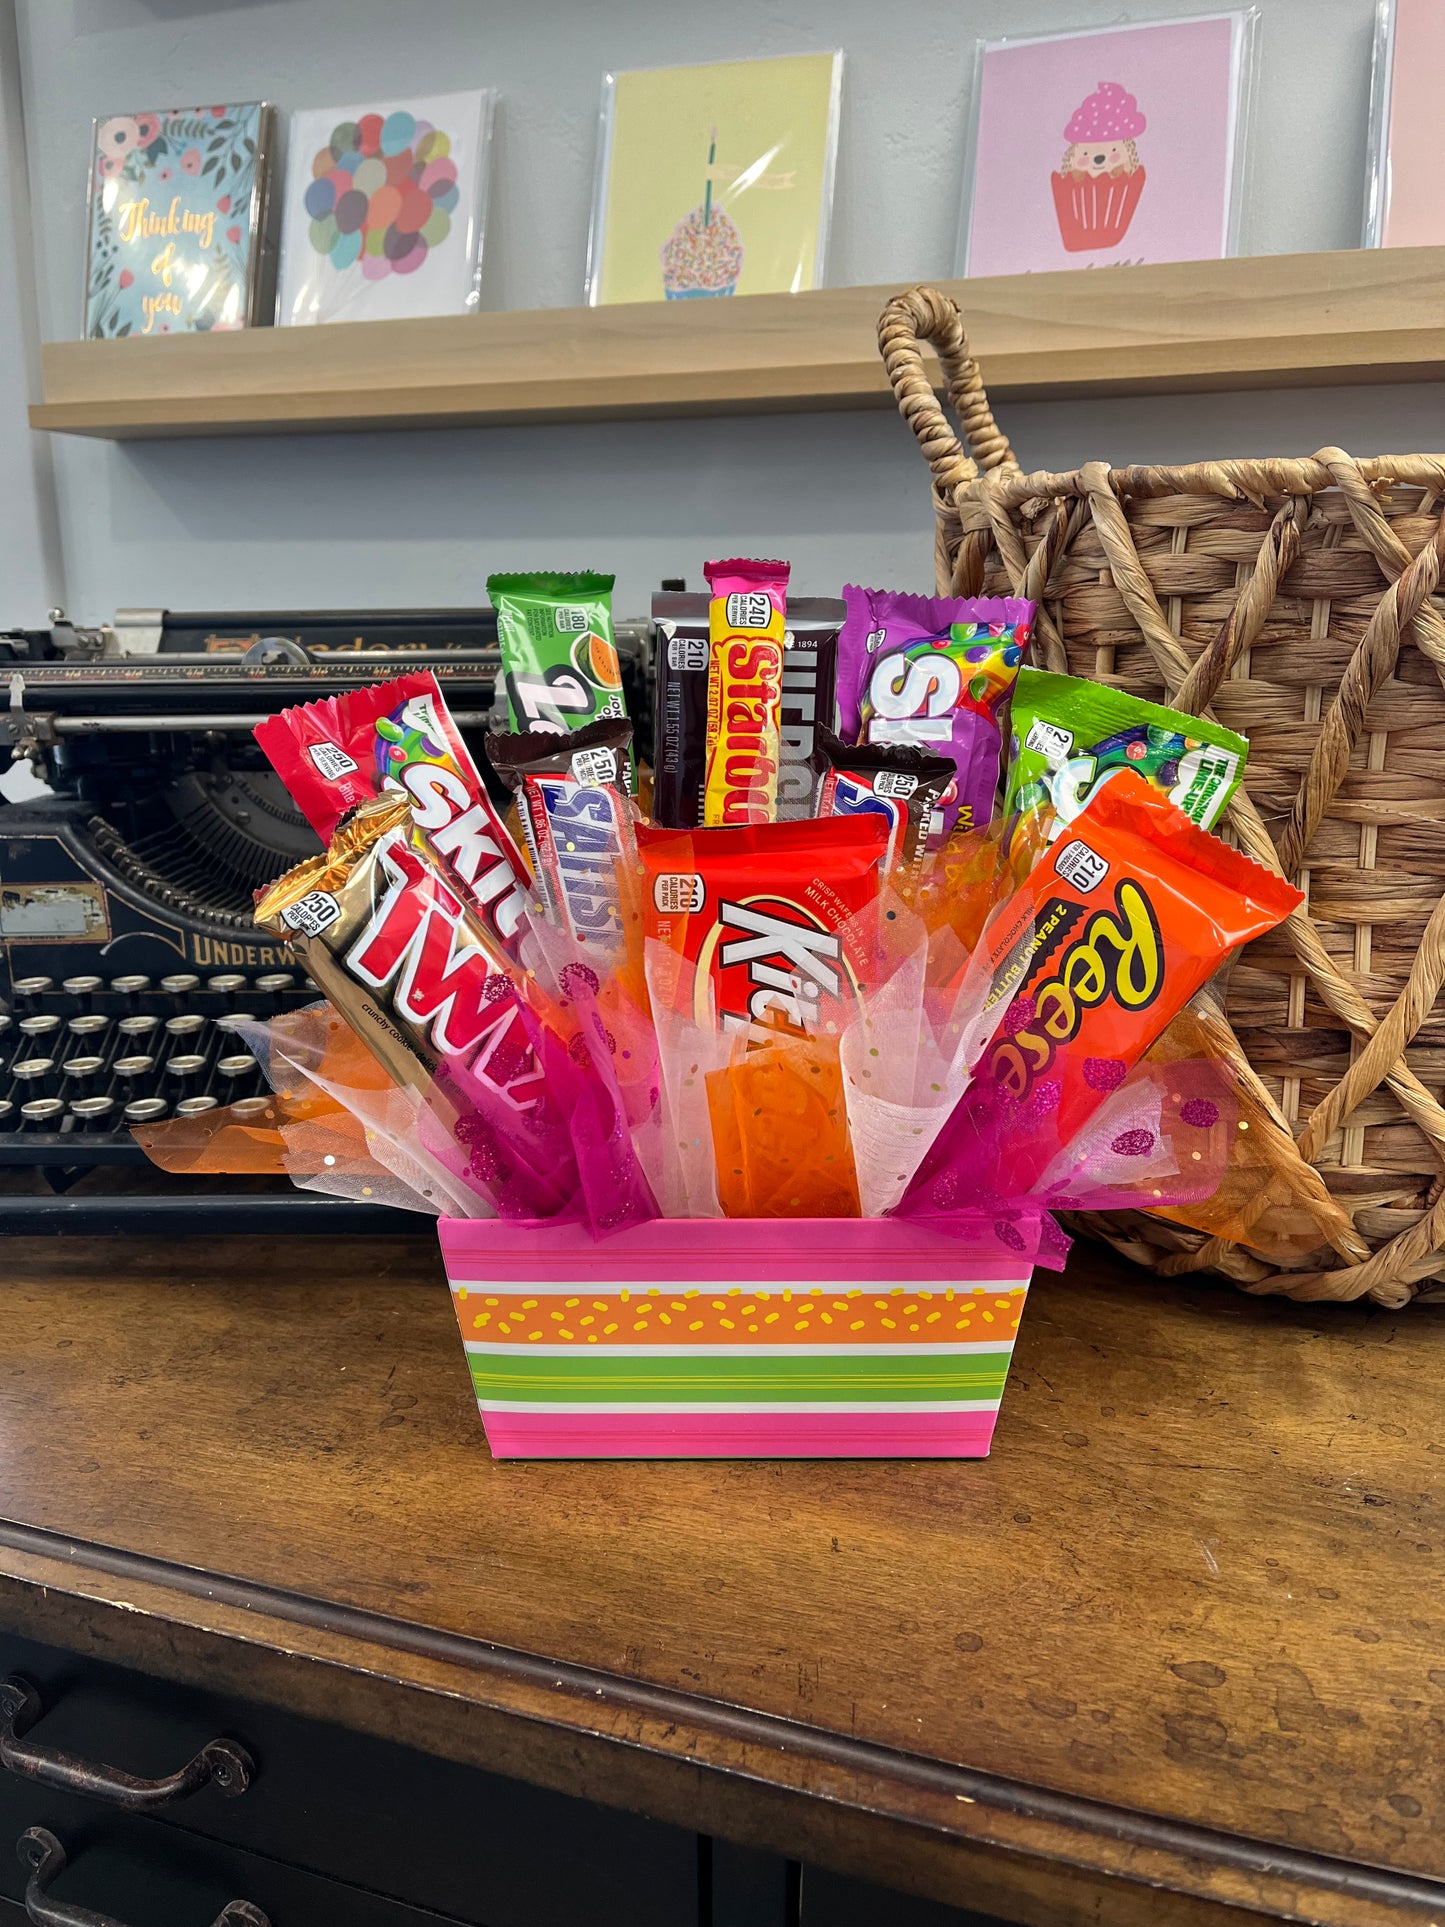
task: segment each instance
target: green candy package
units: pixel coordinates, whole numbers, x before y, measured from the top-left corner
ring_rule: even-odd
[[[488,592],[497,615],[504,684],[512,732],[571,732],[603,719],[627,717],[613,627],[611,596],[615,578],[610,573],[497,573],[488,577]]]
[[[1245,739],[1213,721],[1180,713],[1101,684],[1025,667],[1019,669],[1012,700],[1012,741],[1004,803],[1011,848],[1056,838],[1086,807],[1101,785],[1119,770],[1130,770],[1142,777],[1206,831],[1219,820],[1242,776],[1248,749]]]

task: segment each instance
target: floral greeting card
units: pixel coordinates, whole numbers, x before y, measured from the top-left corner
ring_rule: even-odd
[[[1232,251],[1244,88],[1254,15],[1243,11],[1104,30],[980,43],[976,61],[971,158],[962,214],[958,273],[981,276],[1081,267],[1219,257]]]
[[[96,122],[91,164],[85,333],[87,338],[235,329],[255,323],[270,110],[262,102],[197,108],[170,108],[109,117]]]
[[[487,163],[495,94],[487,89],[452,94],[365,102],[352,107],[302,110],[292,116],[284,198],[276,323],[292,325],[463,312],[477,306],[487,190]]]
[[[811,290],[822,283],[833,188],[842,54],[819,54],[630,72],[606,76],[586,294],[591,304],[724,297],[735,293]]]

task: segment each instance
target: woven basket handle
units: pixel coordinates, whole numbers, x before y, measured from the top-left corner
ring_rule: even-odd
[[[923,284],[891,298],[880,317],[878,335],[880,352],[901,413],[918,439],[942,493],[975,479],[980,470],[1019,469],[1009,444],[993,417],[977,364],[971,355],[960,311],[949,295]],[[961,424],[969,447],[967,453],[940,406],[924,362],[922,343],[932,344],[944,372],[949,400]]]

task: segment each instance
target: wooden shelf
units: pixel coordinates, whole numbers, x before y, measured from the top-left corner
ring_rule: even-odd
[[[29,410],[33,427],[109,439],[696,415],[886,405],[889,398],[873,335],[890,288],[864,287],[700,302],[534,311],[105,342],[53,342],[43,347],[44,400]],[[943,283],[964,305],[974,348],[995,399],[1437,378],[1445,371],[1445,247],[1265,257]]]

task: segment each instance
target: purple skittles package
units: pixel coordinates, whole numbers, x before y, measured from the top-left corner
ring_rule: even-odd
[[[856,744],[909,744],[950,758],[956,777],[941,802],[928,847],[937,849],[956,828],[985,830],[993,815],[1013,684],[1028,643],[1035,605],[1021,598],[933,598],[848,585],[842,591],[848,613],[839,639],[837,703],[840,736]]]

